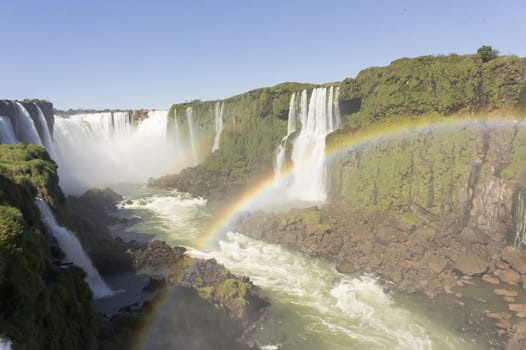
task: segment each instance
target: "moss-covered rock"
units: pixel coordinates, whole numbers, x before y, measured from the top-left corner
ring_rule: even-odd
[[[52,203],[58,204],[64,198],[58,186],[56,167],[43,148],[35,146],[25,146],[20,145],[0,145],[0,333],[13,341],[15,348],[30,349],[97,349],[98,323],[92,308],[92,294],[84,280],[84,272],[78,268],[60,269],[53,261],[58,258],[53,256],[51,248],[53,240],[44,229],[40,221],[40,214],[33,201],[37,195]]]

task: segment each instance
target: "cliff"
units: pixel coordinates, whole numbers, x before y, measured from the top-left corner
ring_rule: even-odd
[[[47,123],[50,135],[53,136],[54,120],[54,113],[53,104],[49,101],[38,99],[28,99],[21,101],[19,101],[29,113],[35,124],[37,128],[41,125],[37,122],[38,114],[35,104],[39,106],[43,113]],[[9,118],[12,124],[15,128],[17,124],[18,126],[15,105],[16,101],[10,100],[0,100],[0,116],[4,116]],[[42,135],[42,131],[38,130],[39,134]]]
[[[34,199],[37,195],[52,204],[57,204],[64,200],[58,184],[55,163],[51,161],[43,148],[32,145],[0,145],[0,330],[2,337],[10,339],[17,348],[36,349],[44,348],[53,349],[97,349],[98,322],[93,310],[91,292],[84,280],[84,272],[77,268],[61,268],[58,263],[62,256],[55,242],[42,225],[39,212],[34,203]]]
[[[348,78],[339,83],[340,89],[339,103],[344,127],[339,133],[347,133],[379,123],[396,123],[410,118],[417,119],[430,116],[434,117],[456,115],[467,117],[476,114],[514,113],[526,110],[526,60],[515,56],[502,56],[484,63],[479,55],[428,56],[398,59],[385,67],[374,67],[363,70],[354,78]],[[272,172],[274,157],[280,141],[286,134],[286,123],[290,98],[293,92],[317,87],[313,85],[286,83],[271,88],[259,89],[224,100],[224,129],[219,150],[211,154],[198,166],[183,170],[180,174],[166,176],[152,182],[156,186],[176,188],[209,198],[219,198],[244,186],[250,178],[267,175]],[[198,121],[206,150],[210,149],[213,136],[213,112],[216,101],[204,102],[196,101],[191,103],[172,106],[171,112],[177,111],[177,118],[183,117],[186,107],[192,107],[194,116]]]
[[[193,115],[197,122],[199,138],[203,139],[201,153],[208,155],[201,165],[183,170],[180,174],[164,176],[152,182],[154,186],[169,187],[175,187],[183,191],[187,191],[197,195],[215,198],[222,197],[229,191],[237,189],[245,185],[250,178],[263,175],[272,170],[276,148],[280,141],[287,132],[287,120],[290,96],[295,92],[314,86],[309,84],[285,83],[269,88],[264,88],[255,90],[220,101],[210,101],[206,102],[196,101],[190,103],[174,105],[170,108],[171,118],[175,117],[175,112],[183,128],[186,122],[184,112],[191,106]],[[217,102],[224,102],[224,127],[221,138],[219,149],[210,154],[214,135],[214,110]]]

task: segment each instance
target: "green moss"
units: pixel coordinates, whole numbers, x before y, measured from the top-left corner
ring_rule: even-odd
[[[229,278],[220,283],[217,287],[214,294],[214,299],[220,302],[230,301],[239,306],[243,306],[247,303],[246,299],[247,293],[251,286],[250,284],[234,278]]]
[[[420,115],[433,112],[448,115],[462,110],[475,111],[519,106],[521,95],[525,85],[522,78],[523,64],[521,58],[514,56],[500,56],[484,64],[479,55],[450,55],[446,56],[424,56],[410,59],[404,58],[393,61],[389,66],[368,68],[360,72],[355,79],[346,79],[342,82],[340,97],[346,126],[353,128],[367,126],[382,120],[404,115]]]
[[[301,213],[302,218],[304,223],[309,224],[320,224],[321,222],[321,211],[317,208],[311,208],[303,211]]]
[[[53,265],[50,249],[51,239],[45,232],[40,221],[40,214],[33,201],[37,195],[59,205],[63,198],[58,183],[55,164],[51,161],[43,148],[31,145],[27,146],[20,145],[0,145],[0,328],[4,336],[12,340],[16,348],[27,349],[97,349],[98,324],[93,309],[91,292],[84,280],[84,273],[79,269],[61,269]]]
[[[213,298],[214,288],[210,286],[206,287],[196,288],[200,297],[205,300],[209,302],[213,302]]]
[[[418,134],[404,138],[376,144],[356,150],[331,167],[331,178],[336,178],[332,183],[331,193],[343,197],[354,209],[383,210],[389,209],[407,211],[421,208],[436,214],[442,214],[453,209],[451,203],[456,203],[460,188],[465,182],[463,178],[469,170],[481,147],[482,133],[480,127],[474,126],[469,130],[465,130],[461,133],[453,133],[436,131]]]

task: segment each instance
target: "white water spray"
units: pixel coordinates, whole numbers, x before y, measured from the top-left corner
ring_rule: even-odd
[[[92,291],[95,298],[100,298],[110,296],[112,293],[111,289],[107,286],[83,249],[79,241],[73,233],[57,223],[53,214],[47,203],[40,199],[36,199],[35,202],[40,211],[42,221],[46,227],[53,235],[57,240],[60,247],[64,252],[66,261],[71,262],[81,268],[86,272],[86,280]]]
[[[199,163],[195,141],[194,129],[193,120],[193,111],[192,107],[187,107],[186,111],[186,115],[188,127],[189,135],[189,139],[192,153],[193,163],[192,165],[195,166]]]
[[[279,184],[283,166],[285,160],[286,146],[289,136],[299,128],[299,133],[293,141],[291,159],[294,167],[290,183],[285,184],[288,198],[306,201],[324,201],[326,197],[326,168],[324,163],[325,141],[327,135],[340,127],[341,123],[340,111],[338,105],[339,88],[330,87],[313,89],[307,107],[307,90],[302,91],[299,107],[295,102],[296,94],[292,95],[290,103],[288,129],[287,135],[278,148],[275,165],[275,183]]]
[[[39,125],[38,129],[42,130],[41,131],[41,138],[43,143],[49,154],[52,159],[56,159],[55,145],[54,144],[49,130],[45,116],[40,107],[35,102],[35,106],[37,110],[37,121]]]
[[[271,293],[273,302],[290,305],[289,313],[297,313],[301,315],[296,330],[303,333],[295,336],[295,341],[282,339],[284,349],[312,348],[339,349],[354,347],[358,349],[408,349],[421,350],[461,348],[468,349],[469,345],[429,319],[413,313],[397,305],[390,295],[385,293],[382,286],[373,278],[368,276],[354,277],[336,272],[333,266],[321,260],[306,257],[299,253],[292,252],[277,245],[265,243],[234,232],[229,232],[219,243],[219,248],[211,252],[205,252],[189,249],[188,253],[192,256],[200,258],[214,258],[234,273],[249,276],[254,283]],[[301,343],[301,338],[313,337],[314,333],[316,339],[321,339],[322,344],[313,345]]]
[[[81,114],[68,117],[55,116],[55,127],[54,132],[59,173],[62,188],[69,194],[79,194],[89,188],[106,186],[117,183],[130,182],[146,182],[149,178],[175,172],[188,165],[184,160],[184,150],[176,149],[167,135],[167,111],[150,111],[147,118],[141,121],[137,127],[132,126],[128,112]]]
[[[0,116],[0,143],[7,144],[13,144],[18,142],[17,138],[14,131],[12,124],[9,118],[5,116]]]
[[[43,146],[43,144],[38,133],[34,123],[29,113],[21,103],[17,102],[15,103],[16,115],[15,123],[14,127],[15,133],[18,137],[19,141],[28,144],[33,144]]]
[[[215,106],[215,136],[213,145],[212,149],[212,153],[219,149],[220,141],[221,134],[223,130],[223,120],[224,102],[217,102]]]
[[[280,184],[282,171],[285,163],[287,143],[289,136],[296,131],[296,119],[297,109],[295,97],[297,93],[293,93],[289,105],[288,121],[287,130],[287,135],[283,138],[278,147],[274,169],[274,183],[277,188]]]

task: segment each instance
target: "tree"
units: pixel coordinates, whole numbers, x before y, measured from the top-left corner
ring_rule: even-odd
[[[483,62],[487,62],[497,57],[499,53],[499,51],[492,48],[493,47],[488,45],[484,45],[478,49],[477,52],[480,56],[482,58]]]

